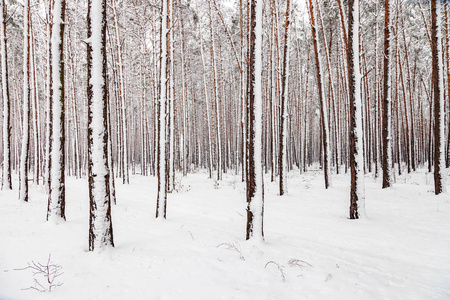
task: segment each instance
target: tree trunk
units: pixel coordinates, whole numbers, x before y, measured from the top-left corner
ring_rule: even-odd
[[[114,246],[111,213],[110,184],[109,186],[110,175],[108,164],[108,143],[107,120],[106,63],[106,0],[88,0],[88,11],[87,22],[89,42],[87,46],[88,85],[87,89],[88,99],[88,146],[89,160],[88,167],[89,189],[90,208],[89,229],[89,251],[109,246]]]
[[[47,42],[46,46],[47,48],[46,67],[47,71],[46,78],[47,83],[46,88],[47,106],[46,133],[46,150],[45,181],[46,189],[50,195],[51,189],[51,167],[52,159],[51,155],[52,149],[52,142],[51,142],[53,133],[52,122],[53,124],[52,107],[53,107],[52,94],[52,44],[51,46],[52,40],[51,36],[52,28],[52,8],[53,1],[47,1],[46,14],[46,26]]]
[[[255,239],[264,240],[263,224],[264,204],[264,193],[262,163],[262,108],[263,104],[262,99],[262,5],[262,0],[251,0],[250,35],[249,68],[248,72],[251,84],[249,87],[249,112],[248,127],[249,131],[248,136],[248,167],[247,190],[247,216],[246,239]]]
[[[6,32],[6,14],[7,10],[5,0],[1,0],[0,5],[1,5],[0,10],[1,17],[0,24],[0,42],[2,77],[3,114],[3,154],[4,158],[3,162],[2,185],[1,184],[3,190],[12,190],[11,171],[11,126],[10,122],[11,112],[11,105],[9,95],[8,72],[7,47]]]
[[[23,42],[24,42],[23,49],[23,93],[22,138],[21,150],[20,169],[20,175],[19,198],[21,201],[28,202],[28,177],[29,145],[29,131],[30,109],[30,70],[29,66],[30,60],[30,47],[29,43],[30,33],[29,23],[30,17],[30,5],[29,0],[24,0],[24,9]]]
[[[55,0],[53,8],[52,50],[52,88],[51,90],[53,102],[53,135],[51,140],[52,144],[52,150],[51,154],[52,158],[51,173],[51,188],[48,201],[47,220],[51,218],[56,221],[59,219],[65,220],[65,158],[66,154],[65,143],[65,90],[64,86],[65,82],[64,52],[64,38],[65,16],[65,8],[66,4],[65,0]]]
[[[284,194],[287,189],[286,184],[286,176],[287,158],[286,160],[287,152],[287,114],[288,89],[289,77],[289,40],[290,8],[290,0],[286,0],[286,19],[285,23],[284,44],[283,60],[282,77],[282,82],[281,84],[282,92],[280,110],[280,128],[279,151],[279,173],[280,177],[279,186],[279,190],[280,196]]]
[[[320,54],[320,45],[318,37],[316,31],[316,26],[315,22],[316,16],[312,2],[312,0],[309,0],[309,9],[311,24],[311,29],[314,49],[316,70],[316,76],[318,88],[318,93],[320,105],[320,109],[322,130],[322,143],[324,151],[323,152],[323,164],[325,184],[326,189],[330,187],[329,172],[329,160],[330,156],[329,141],[329,131],[327,110],[326,105],[324,91],[324,81],[322,77],[323,73]]]
[[[442,7],[441,1],[431,0],[431,22],[432,58],[432,79],[434,107],[434,138],[435,142],[434,151],[434,176],[435,194],[438,195],[445,191],[445,179],[443,173],[445,166],[445,148],[444,125],[445,111],[444,102],[443,71],[442,48],[442,41],[441,24],[442,18],[441,5]]]
[[[167,37],[168,31],[167,27],[168,19],[168,0],[162,0],[162,4],[161,35],[161,56],[160,87],[159,115],[158,130],[159,141],[158,150],[158,192],[157,197],[156,218],[166,218],[167,191],[166,186],[167,171],[166,164],[166,95],[167,57]]]
[[[391,77],[391,59],[390,30],[391,25],[390,22],[390,0],[385,0],[385,16],[384,39],[384,49],[383,72],[383,90],[382,113],[382,140],[383,150],[382,159],[383,181],[383,188],[387,188],[392,186],[391,174],[392,156],[392,141],[391,126],[392,128],[391,119],[391,89],[390,85]]]
[[[349,70],[348,75],[350,111],[350,157],[351,179],[350,202],[350,219],[358,219],[365,214],[364,201],[364,181],[363,158],[364,160],[362,137],[362,109],[359,61],[359,0],[348,0],[348,38],[349,42],[348,47],[348,66]]]

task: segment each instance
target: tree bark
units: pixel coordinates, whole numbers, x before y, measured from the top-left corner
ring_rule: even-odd
[[[3,110],[3,157],[4,155],[3,163],[2,186],[2,190],[12,190],[11,171],[11,126],[10,122],[11,112],[11,106],[9,94],[8,71],[7,46],[6,33],[6,14],[7,10],[5,0],[1,0],[0,5],[1,5],[0,10],[1,17],[0,24],[0,36],[2,81]]]
[[[435,195],[442,194],[445,190],[445,179],[443,173],[445,166],[445,148],[444,125],[445,112],[444,103],[443,71],[442,50],[442,45],[441,20],[442,22],[441,2],[436,0],[431,0],[431,30],[432,52],[432,79],[434,108],[434,138],[435,142],[434,153],[434,175]]]
[[[23,43],[24,41],[23,50],[23,93],[22,138],[20,168],[20,175],[19,198],[21,201],[28,202],[28,177],[29,145],[29,139],[30,141],[29,132],[30,110],[30,65],[30,30],[29,26],[30,16],[30,5],[29,0],[24,0],[24,9]]]
[[[156,218],[166,218],[167,191],[166,186],[167,171],[166,164],[166,101],[167,89],[166,85],[167,67],[167,38],[168,30],[167,26],[168,20],[168,0],[162,0],[161,38],[161,56],[160,87],[159,113],[158,130],[159,139],[158,152],[158,190],[157,199]]]
[[[320,45],[316,30],[316,26],[315,22],[316,16],[313,5],[312,0],[309,0],[309,8],[311,27],[312,37],[314,49],[315,62],[316,70],[316,77],[318,88],[318,93],[320,105],[320,109],[322,132],[323,158],[323,164],[325,184],[325,188],[328,189],[330,186],[329,173],[329,160],[330,156],[329,137],[329,130],[327,110],[326,105],[324,91],[324,87],[323,72],[320,54]]]
[[[88,36],[87,54],[88,78],[87,92],[88,96],[88,151],[89,157],[88,168],[90,209],[89,226],[89,251],[109,246],[114,246],[111,213],[110,184],[109,186],[110,176],[108,162],[108,146],[107,113],[106,58],[106,0],[88,0],[88,14],[87,18]]]
[[[349,73],[348,73],[350,112],[350,157],[351,179],[350,202],[350,219],[358,219],[365,214],[364,209],[364,181],[363,158],[364,160],[362,137],[362,108],[360,79],[359,52],[359,0],[348,0],[348,9],[349,13],[348,18],[348,34],[349,41],[348,48],[348,61]]]
[[[248,74],[250,77],[249,95],[248,144],[248,167],[247,190],[247,215],[246,240],[255,239],[264,240],[263,224],[264,206],[264,193],[262,163],[262,104],[262,25],[262,0],[251,0],[250,4],[251,8],[250,17],[250,36],[249,67]]]
[[[279,185],[279,190],[280,196],[284,194],[287,188],[286,183],[287,159],[286,160],[287,152],[287,107],[288,96],[289,70],[289,36],[290,14],[290,0],[286,0],[286,19],[285,23],[284,44],[283,61],[282,74],[281,93],[280,118],[280,122],[279,155],[279,174],[280,178]]]
[[[383,90],[382,113],[382,138],[383,152],[382,159],[383,181],[382,188],[387,188],[392,186],[391,174],[392,154],[392,141],[391,130],[392,126],[391,121],[391,105],[390,68],[391,55],[390,34],[390,0],[385,0],[385,16],[384,39],[384,49],[383,72]]]
[[[51,154],[52,158],[51,173],[51,187],[48,201],[47,220],[51,218],[56,221],[59,219],[65,220],[65,159],[66,155],[65,142],[65,90],[64,86],[65,82],[64,46],[65,12],[66,0],[55,0],[53,8],[52,50],[52,88],[51,90],[53,102],[53,135],[51,140],[52,144],[52,150]]]

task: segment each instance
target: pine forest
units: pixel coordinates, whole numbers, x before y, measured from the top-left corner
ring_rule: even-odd
[[[0,299],[450,299],[450,197],[447,190],[450,179],[450,0],[14,0],[0,0],[0,125]]]

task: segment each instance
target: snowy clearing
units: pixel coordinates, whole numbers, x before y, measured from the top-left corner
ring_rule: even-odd
[[[224,174],[224,180],[217,184],[204,173],[191,174],[184,178],[178,177],[178,191],[168,195],[167,221],[155,220],[155,210],[157,181],[152,177],[132,176],[128,186],[117,182],[117,204],[112,209],[113,232],[116,247],[93,252],[88,252],[88,228],[89,208],[86,179],[67,178],[67,222],[56,224],[45,222],[47,197],[43,188],[30,185],[30,203],[21,203],[18,199],[18,177],[14,177],[14,192],[0,191],[0,299],[450,299],[450,194],[434,195],[432,176],[424,171],[398,178],[393,188],[382,191],[380,182],[375,182],[372,176],[366,178],[366,203],[367,219],[348,220],[349,194],[349,177],[345,175],[333,176],[333,188],[324,190],[322,172],[310,172],[304,175],[292,172],[288,176],[288,194],[282,197],[276,195],[278,186],[276,182],[265,181],[265,217],[264,222],[265,240],[263,244],[245,241],[245,190],[239,176]],[[64,283],[50,292],[41,293],[35,290],[22,290],[34,285],[31,270],[13,270],[26,267],[28,262],[46,263],[50,253],[53,264],[61,265],[63,274],[55,280]],[[35,276],[43,284],[42,277]]]

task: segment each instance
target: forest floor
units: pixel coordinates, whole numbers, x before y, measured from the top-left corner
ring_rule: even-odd
[[[245,241],[245,190],[239,176],[227,175],[218,184],[203,172],[177,178],[177,191],[168,195],[167,220],[155,220],[156,180],[152,177],[132,176],[129,185],[122,185],[117,179],[117,205],[113,206],[112,213],[115,247],[92,253],[88,251],[88,221],[89,211],[86,179],[67,178],[67,221],[59,224],[45,222],[47,197],[42,186],[37,187],[30,182],[30,203],[19,203],[18,198],[18,181],[14,180],[15,188],[12,192],[0,191],[0,299],[197,299],[450,299],[450,193],[434,196],[432,175],[422,171],[397,178],[394,188],[382,190],[380,180],[375,181],[371,174],[366,177],[366,219],[349,220],[349,175],[333,175],[333,187],[325,191],[322,172],[312,170],[306,174],[291,172],[288,177],[288,194],[282,197],[278,196],[278,184],[266,178],[265,189],[264,243]],[[49,292],[42,293],[33,289],[23,290],[35,285],[31,269],[19,270],[34,262],[46,265],[50,253],[52,264],[61,266],[63,274],[55,279],[54,283],[64,283]],[[48,287],[45,278],[39,274],[34,277],[44,288]]]

